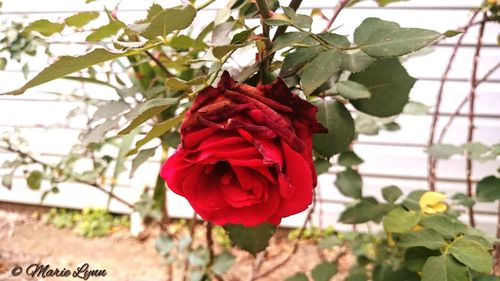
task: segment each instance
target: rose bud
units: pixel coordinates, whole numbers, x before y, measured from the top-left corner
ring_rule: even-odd
[[[255,87],[244,84],[239,84],[224,72],[216,88],[208,87],[197,95],[180,128],[181,142],[176,151],[164,164],[161,169],[161,175],[171,190],[187,199],[196,212],[204,219],[218,225],[233,224],[241,224],[251,226],[267,222],[278,225],[282,218],[304,211],[312,202],[313,192],[317,179],[312,157],[312,134],[328,132],[316,119],[317,108],[308,102],[293,94],[282,80],[278,79],[274,84]]]

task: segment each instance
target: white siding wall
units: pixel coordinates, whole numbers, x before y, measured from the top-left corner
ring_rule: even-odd
[[[380,197],[380,188],[394,183],[407,191],[426,188],[426,155],[423,151],[428,138],[431,115],[420,116],[402,116],[399,120],[402,130],[395,132],[383,132],[373,137],[362,136],[355,149],[365,162],[359,170],[364,176],[363,193]],[[78,103],[58,101],[42,91],[55,91],[66,92],[77,87],[77,83],[61,80],[37,87],[18,97],[0,97],[0,132],[11,132],[17,127],[30,142],[30,149],[37,152],[42,159],[53,160],[68,153],[73,143],[77,142],[79,129],[85,125],[77,120],[65,127],[67,113],[76,107]],[[482,1],[460,1],[448,0],[426,1],[413,0],[394,4],[386,8],[377,8],[370,2],[342,12],[336,22],[340,26],[337,32],[350,35],[365,17],[372,16],[399,22],[402,26],[428,28],[443,32],[465,25],[470,14],[469,8]],[[452,51],[451,45],[457,38],[451,38],[422,55],[412,56],[405,61],[405,65],[412,76],[419,78],[411,93],[411,99],[430,105],[434,104],[441,75]],[[500,140],[499,116],[500,100],[499,93],[500,71],[478,88],[476,107],[476,123],[475,138],[486,144],[493,144]],[[82,10],[103,10],[101,0],[86,6],[82,1],[44,1],[28,0],[22,1],[4,0],[4,17],[18,17],[23,14],[32,20],[43,18],[56,20]],[[466,46],[460,49],[454,66],[449,76],[453,81],[446,86],[442,109],[443,113],[451,113],[468,93],[473,51],[478,29],[476,25],[466,36],[464,42]],[[88,206],[105,206],[107,199],[106,195],[89,187],[76,184],[65,184],[60,187],[61,193],[49,195],[45,200],[44,205],[77,208]],[[319,177],[320,193],[325,202],[321,204],[323,226],[331,224],[340,229],[351,228],[336,223],[339,214],[349,200],[341,195],[332,184],[335,176],[333,172]],[[120,184],[116,189],[116,193],[134,203],[146,184],[153,185],[159,166],[157,159],[147,163],[140,168],[133,179],[124,174],[119,180]],[[446,161],[440,161],[437,186],[438,190],[452,194],[458,191],[465,192],[465,160],[459,156]],[[500,60],[500,52],[495,40],[499,30],[498,25],[487,25],[478,73],[480,77]],[[26,187],[23,176],[19,174],[11,191],[0,187],[0,207],[2,201],[39,204],[40,193],[31,191]],[[123,0],[118,17],[128,23],[143,16],[151,1]],[[20,71],[21,65],[11,64],[6,71],[0,73],[0,92],[18,87],[25,82]],[[444,142],[460,144],[466,141],[467,120],[463,115],[455,120]],[[184,199],[169,192],[169,212],[176,217],[192,217],[192,210]],[[499,161],[491,161],[483,164],[474,163],[473,176],[475,180],[495,172],[499,165]],[[89,47],[84,44],[73,45],[54,43],[56,52],[62,54],[80,54]],[[336,1],[307,0],[303,5],[304,13],[314,7],[322,7],[328,17]],[[480,228],[493,233],[497,216],[478,214],[477,219]],[[114,98],[114,93],[108,89],[89,84],[84,88],[101,98]],[[222,7],[224,0],[210,6],[197,21],[201,24],[213,18],[216,8]],[[45,67],[47,58],[30,59],[30,77]],[[284,224],[296,226],[302,224],[305,212],[284,220]],[[476,209],[494,213],[497,208],[492,204],[479,204]],[[115,201],[111,209],[118,212],[129,212],[126,207]],[[58,40],[83,41],[83,33],[68,37],[62,37]],[[12,159],[14,155],[0,151],[0,162],[6,159]],[[47,129],[42,127],[61,123],[63,128]],[[165,6],[173,5],[172,1],[157,1]],[[325,22],[316,22],[316,29],[321,30]],[[438,129],[446,122],[447,117],[441,117]],[[314,224],[319,223],[317,210]],[[105,16],[94,23],[105,22]],[[246,61],[252,58],[237,58]],[[400,143],[413,145],[406,147]]]

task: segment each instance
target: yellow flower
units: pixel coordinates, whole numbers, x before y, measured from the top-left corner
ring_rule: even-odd
[[[422,213],[430,214],[439,213],[445,212],[447,209],[447,205],[443,202],[446,198],[446,195],[442,193],[434,192],[425,192],[420,199],[419,204],[422,211]]]

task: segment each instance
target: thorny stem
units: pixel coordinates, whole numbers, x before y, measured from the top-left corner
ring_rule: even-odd
[[[335,8],[332,16],[328,22],[326,26],[323,30],[323,32],[327,32],[330,28],[340,13],[343,8],[348,4],[349,0],[339,0]]]
[[[133,209],[134,206],[122,198],[110,192],[96,182],[81,179],[76,176],[71,174],[66,174],[67,177],[75,182],[85,184],[93,187],[105,193],[109,196],[113,198],[131,209]],[[6,147],[0,145],[0,149],[2,149],[18,154],[20,157],[29,159],[33,163],[39,164],[45,167],[48,167],[55,170],[59,170],[58,167],[52,165],[42,161],[36,158],[31,155],[9,145]]]
[[[260,81],[262,82],[263,77],[264,73],[268,71],[270,63],[270,61],[266,53],[272,49],[272,44],[270,40],[269,27],[268,25],[264,23],[264,20],[271,17],[271,13],[267,4],[266,0],[255,0],[261,16],[261,22],[262,26],[265,45],[265,53],[260,58],[261,62],[260,63]]]
[[[484,21],[480,26],[475,52],[473,59],[473,65],[471,77],[471,89],[469,95],[469,103],[468,122],[467,141],[468,143],[472,142],[473,138],[473,134],[475,126],[474,121],[475,99],[477,87],[478,86],[477,79],[477,74],[478,66],[480,59],[480,53],[482,45],[482,41],[484,33],[485,25]],[[472,197],[473,192],[472,191],[473,187],[472,180],[472,161],[469,155],[467,155],[466,166],[466,176],[467,192],[467,196]],[[469,223],[471,227],[475,227],[475,223],[474,212],[473,207],[471,206],[468,213],[469,217]],[[483,18],[486,18],[486,14],[483,14]]]
[[[165,73],[167,77],[173,77],[173,76],[167,69],[160,60],[155,57],[152,53],[147,50],[144,51],[147,56],[156,63],[157,66]]]
[[[432,118],[431,128],[429,137],[427,145],[430,146],[434,144],[435,135],[437,124],[444,88],[445,82],[447,81],[449,72],[454,61],[459,48],[461,45],[465,35],[467,32],[471,24],[477,15],[479,11],[476,11],[471,17],[468,23],[464,28],[464,32],[460,36],[454,48],[447,65],[445,71],[442,76],[440,80],[440,85],[436,99],[435,108]],[[436,172],[436,168],[437,160],[428,153],[428,182],[430,191],[435,191]]]
[[[255,280],[266,277],[267,276],[290,261],[294,254],[296,254],[299,248],[300,239],[301,239],[305,231],[305,229],[307,225],[310,221],[315,210],[316,205],[316,201],[313,197],[313,203],[307,214],[306,218],[300,230],[291,253],[284,259],[280,262],[276,264],[271,268],[264,272],[256,276],[253,280]],[[316,197],[316,194],[313,196]]]
[[[274,41],[285,32],[288,26],[289,25],[281,25],[283,26],[279,26],[274,35],[272,41]],[[295,11],[297,11],[300,6],[302,2],[302,0],[292,0],[289,5],[288,7],[294,10]]]

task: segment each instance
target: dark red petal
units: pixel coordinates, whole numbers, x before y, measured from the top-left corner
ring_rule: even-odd
[[[259,90],[259,89],[246,84],[239,84],[234,90],[238,92],[246,95],[266,105],[274,110],[278,111],[287,112],[293,112],[292,108],[289,107],[273,100],[265,97],[262,91]]]
[[[197,145],[208,138],[211,134],[212,135],[216,130],[213,128],[206,127],[208,128],[203,128],[198,130],[194,130],[190,132],[182,132],[181,130],[182,143],[183,147],[187,148],[191,148]]]
[[[200,108],[213,100],[217,97],[223,93],[218,89],[210,86],[199,92],[189,110],[189,112],[194,112],[198,110]]]
[[[232,78],[227,70],[225,70],[222,74],[218,83],[217,87],[222,90],[229,90],[233,89],[236,85],[236,81]]]

